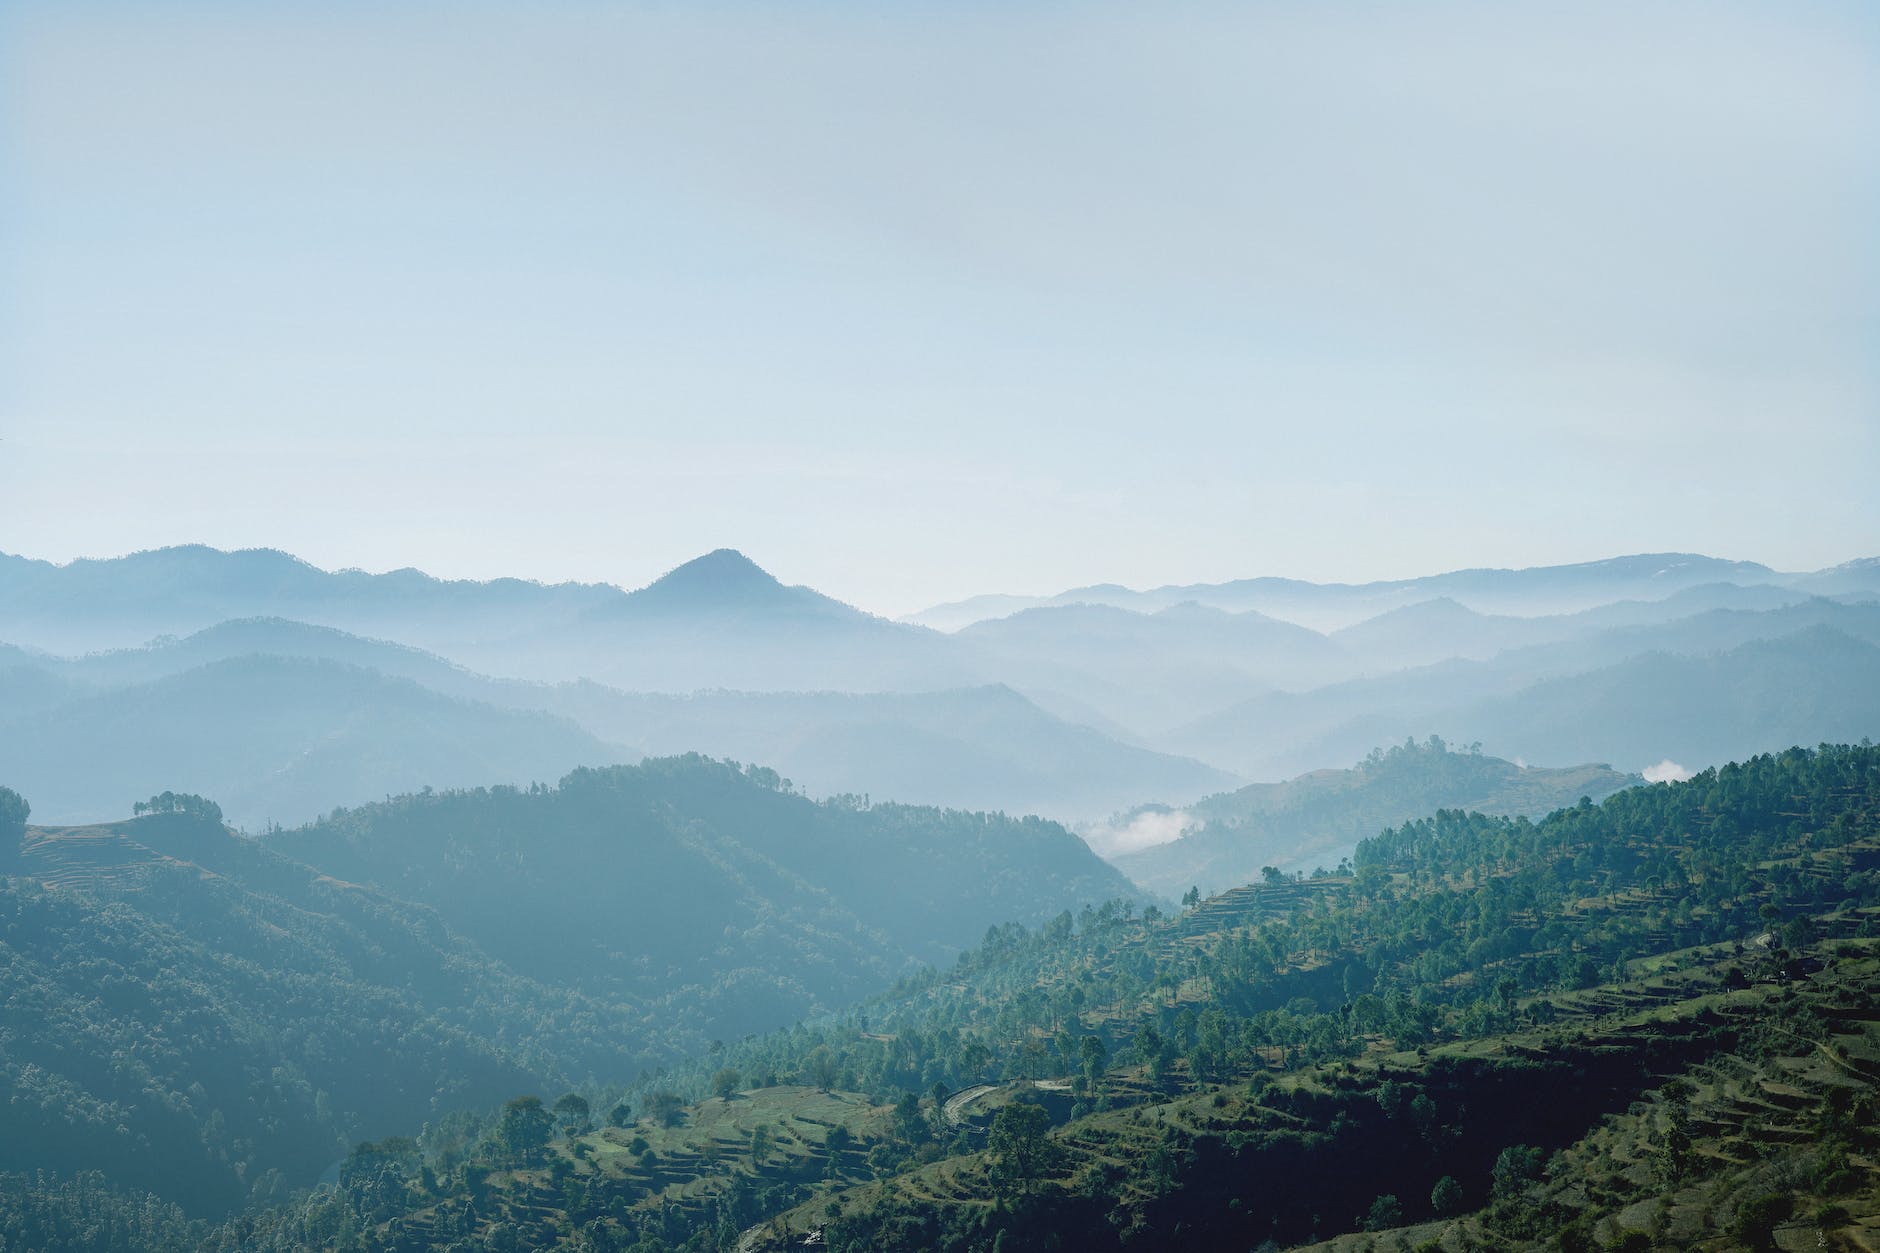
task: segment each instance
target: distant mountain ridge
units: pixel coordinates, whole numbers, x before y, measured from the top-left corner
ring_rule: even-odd
[[[0,741],[28,745],[61,707],[139,682],[182,688],[181,668],[271,654],[363,668],[417,685],[419,696],[380,686],[347,722],[329,702],[293,749],[265,767],[269,780],[326,779],[330,806],[423,784],[407,744],[369,753],[376,719],[419,739],[450,739],[412,705],[424,692],[475,705],[488,734],[425,765],[441,785],[478,781],[446,758],[465,758],[493,780],[692,749],[777,764],[821,792],[854,791],[1006,811],[1035,808],[1075,822],[1153,800],[1176,805],[1247,779],[1274,780],[1351,761],[1378,744],[1439,732],[1510,758],[1607,761],[1630,771],[1712,744],[1741,755],[1808,738],[1811,710],[1849,739],[1870,733],[1835,693],[1865,691],[1862,655],[1812,635],[1787,653],[1748,653],[1741,664],[1781,666],[1790,679],[1786,721],[1741,702],[1711,706],[1712,728],[1677,725],[1675,715],[1630,709],[1617,691],[1573,706],[1553,687],[1624,665],[1635,684],[1667,684],[1684,662],[1821,625],[1857,640],[1880,641],[1880,560],[1865,559],[1805,575],[1692,554],[1648,554],[1528,570],[1469,570],[1354,586],[1265,578],[1134,591],[1104,584],[1065,594],[950,633],[886,619],[777,578],[734,549],[715,549],[631,593],[610,585],[443,581],[412,571],[327,573],[277,551],[226,553],[196,546],[64,566],[0,557],[0,661]],[[278,743],[292,714],[321,708],[316,685],[304,685],[274,709],[228,707],[229,726],[273,726],[254,743]],[[550,736],[560,760],[528,748],[523,713],[558,715],[593,742]],[[1578,731],[1546,741],[1527,704],[1546,698]],[[232,805],[263,800],[251,780],[215,789]],[[85,814],[105,816],[124,800],[114,789]],[[287,820],[308,816],[312,787],[296,795]],[[1726,682],[1751,692],[1756,677],[1732,668]],[[55,778],[38,789],[49,800],[71,794]],[[1663,737],[1667,746],[1641,758],[1643,740]]]
[[[1880,558],[1860,559],[1816,572],[1781,573],[1759,563],[1681,553],[1633,554],[1589,562],[1515,569],[1475,568],[1419,577],[1356,584],[1322,583],[1279,577],[1248,578],[1215,584],[1167,585],[1141,591],[1115,585],[1097,585],[1041,596],[996,594],[943,604],[907,616],[904,620],[949,631],[1030,608],[1076,604],[1101,604],[1147,612],[1188,601],[1232,611],[1253,610],[1320,630],[1334,630],[1419,601],[1447,597],[1481,613],[1565,614],[1619,600],[1656,600],[1705,582],[1787,586],[1829,593],[1880,592]]]

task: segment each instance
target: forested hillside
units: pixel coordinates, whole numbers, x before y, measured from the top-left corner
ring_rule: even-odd
[[[1034,923],[1066,908],[1134,893],[1127,881],[1063,828],[1043,820],[838,799],[818,804],[790,790],[772,770],[687,757],[571,774],[558,787],[414,795],[331,815],[321,823],[270,837],[270,846],[329,872],[433,907],[450,925],[520,971],[637,1004],[660,1005],[672,1024],[703,1040],[777,1026],[881,986],[918,962],[948,960],[992,923],[1015,919]]]
[[[167,812],[94,828],[29,828],[0,893],[0,1100],[9,1110],[9,1133],[0,1139],[0,1172],[102,1170],[114,1184],[150,1189],[200,1215],[277,1200],[310,1183],[356,1139],[411,1129],[447,1110],[485,1106],[519,1089],[629,1074],[670,1054],[622,1009],[516,976],[452,933],[433,912],[321,874],[229,834],[210,816]]]
[[[1245,1248],[1341,1238],[1341,1247],[1525,1248],[1767,1248],[1801,1230],[1851,1249],[1880,1229],[1880,1175],[1872,1167],[1880,1092],[1880,748],[1790,751],[1557,811],[1539,822],[1445,811],[1365,841],[1350,875],[1241,888],[1172,918],[1119,905],[1062,915],[1041,928],[999,926],[948,970],[921,975],[849,1013],[730,1045],[631,1090],[618,1104],[510,1102],[481,1121],[354,1150],[339,1185],[291,1211],[215,1233],[215,1248],[363,1247],[779,1250],[815,1234],[835,1249]]]
[[[1039,917],[1131,889],[1071,834],[1046,822],[894,806],[818,805],[786,791],[775,774],[692,758],[572,776],[559,787],[416,795],[346,814],[264,844],[227,833],[213,804],[165,793],[151,816],[92,827],[27,827],[25,802],[8,801],[0,894],[0,1080],[19,1130],[0,1146],[0,1171],[103,1169],[114,1184],[148,1189],[202,1216],[269,1201],[309,1183],[358,1139],[408,1132],[449,1113],[487,1107],[522,1090],[625,1082],[725,1037],[781,1026],[880,989],[921,960],[948,960],[994,919]]]

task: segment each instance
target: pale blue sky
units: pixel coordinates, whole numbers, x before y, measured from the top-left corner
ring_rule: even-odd
[[[1865,4],[1253,5],[890,4],[120,5],[10,2],[0,21],[0,549],[59,559],[186,541],[283,547],[324,565],[640,582],[710,547],[738,546],[780,575],[888,613],[980,591],[1286,575],[1355,579],[1681,548],[1808,569],[1880,550],[1880,24]]]

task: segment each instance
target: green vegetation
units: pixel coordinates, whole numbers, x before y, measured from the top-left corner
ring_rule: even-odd
[[[1203,799],[1185,809],[1194,828],[1175,841],[1117,857],[1115,862],[1136,882],[1170,899],[1191,885],[1211,894],[1260,879],[1262,868],[1333,866],[1360,841],[1398,824],[1445,809],[1508,816],[1538,817],[1586,797],[1596,801],[1640,780],[1599,764],[1555,769],[1522,766],[1480,753],[1478,745],[1457,753],[1435,735],[1372,752],[1351,770],[1320,770],[1279,784],[1258,784]]]
[[[1852,1249],[1880,1220],[1880,748],[1794,750],[1526,819],[1442,811],[1366,840],[1346,874],[1247,885],[1170,917],[1120,901],[987,928],[977,947],[862,1004],[772,1033],[710,1046],[621,1092],[530,1083],[482,1105],[488,1115],[432,1115],[354,1144],[332,1185],[152,1248],[297,1249],[781,1250],[818,1231],[833,1250],[1247,1248],[1321,1241],[1341,1250],[1794,1247],[1804,1232]],[[655,771],[614,781],[602,793],[675,786]],[[747,776],[684,762],[673,776],[694,783]],[[772,802],[723,787],[710,793],[735,811]],[[361,857],[401,832],[364,823]]]
[[[11,870],[17,863],[30,812],[30,805],[25,798],[8,788],[0,787],[0,870]]]
[[[817,803],[795,793],[774,771],[692,756],[572,773],[557,786],[417,794],[330,815],[323,822],[270,837],[269,846],[345,880],[370,883],[436,911],[452,928],[519,973],[635,1007],[643,1013],[642,1032],[677,1051],[780,1026],[874,992],[925,962],[949,961],[993,923],[1040,921],[1077,904],[1134,894],[1128,882],[1061,826],[1041,820],[840,799]]]
[[[456,1107],[487,1107],[521,1089],[629,1073],[653,1060],[635,1049],[629,1017],[601,1003],[514,975],[448,932],[433,916],[371,890],[318,875],[196,816],[173,811],[104,827],[29,829],[20,867],[0,891],[0,1100],[8,1110],[8,1133],[0,1139],[0,1171],[102,1169],[115,1185],[151,1190],[201,1216],[277,1200],[310,1183],[357,1138],[395,1134]]]

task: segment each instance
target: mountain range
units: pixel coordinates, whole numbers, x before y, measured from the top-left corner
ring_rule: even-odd
[[[61,566],[0,556],[0,751],[45,811],[71,821],[104,820],[135,796],[169,787],[215,795],[242,826],[288,823],[411,788],[554,780],[572,768],[692,751],[768,764],[819,795],[852,793],[1090,823],[1153,801],[1176,806],[1244,784],[1346,765],[1379,746],[1436,733],[1502,758],[1563,767],[1602,761],[1624,775],[1668,761],[1687,769],[1821,735],[1854,739],[1880,732],[1868,646],[1880,644],[1880,560],[1798,575],[1703,556],[1659,554],[1517,571],[1474,570],[1357,586],[1270,579],[1152,589],[1085,588],[972,622],[950,632],[882,618],[772,576],[731,549],[709,553],[632,592],[602,584],[443,581],[412,571],[326,573],[282,553],[189,547]],[[112,765],[90,770],[86,745],[112,744]],[[1705,699],[1688,708],[1670,697],[1700,689]]]

